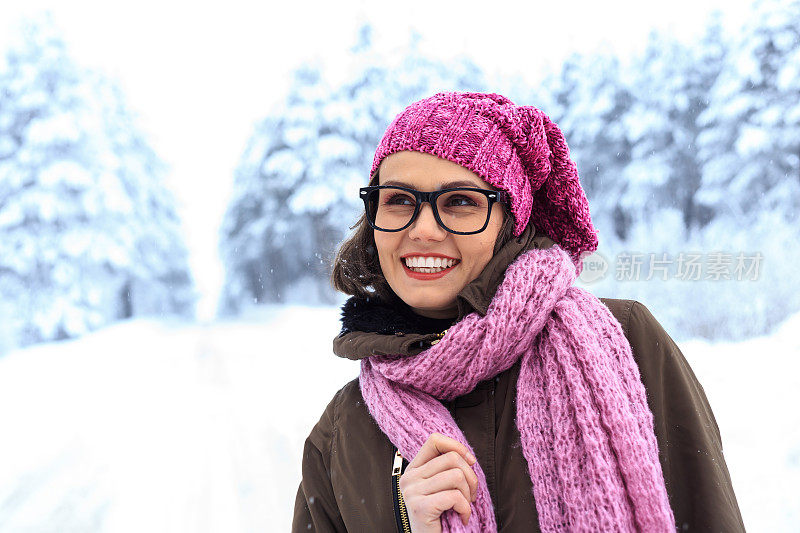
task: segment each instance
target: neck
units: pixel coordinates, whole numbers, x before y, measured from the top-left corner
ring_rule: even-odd
[[[413,312],[425,318],[440,319],[455,319],[458,315],[458,309],[456,305],[445,309],[438,310],[440,309],[432,310],[415,308],[411,307]]]

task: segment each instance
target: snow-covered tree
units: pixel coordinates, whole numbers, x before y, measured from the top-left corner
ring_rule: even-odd
[[[718,12],[709,22],[704,37],[697,43],[689,45],[653,31],[644,52],[633,60],[626,82],[635,100],[623,120],[631,146],[631,157],[621,177],[627,183],[621,202],[622,208],[634,218],[649,224],[662,217],[664,209],[680,213],[683,228],[673,228],[686,236],[708,223],[713,216],[713,211],[696,198],[702,179],[702,164],[697,154],[697,139],[704,130],[696,118],[708,107],[710,90],[719,75],[726,48],[723,38]]]
[[[646,48],[625,65],[601,52],[570,57],[540,85],[551,92],[542,107],[563,129],[586,192],[600,237],[599,251],[609,262],[607,275],[589,288],[597,293],[644,301],[656,311],[668,329],[679,338],[698,336],[710,338],[738,338],[765,333],[800,307],[800,295],[794,290],[800,278],[784,243],[797,241],[800,140],[800,41],[798,1],[762,4],[742,32],[723,32],[719,14],[709,20],[705,34],[695,43],[682,43],[664,35],[653,34]],[[746,265],[760,255],[763,259],[756,279],[736,278],[709,279],[707,269],[697,282],[678,278],[677,255],[700,252],[706,270],[714,253],[729,254],[732,262],[742,255]],[[641,274],[629,283],[616,279],[621,256],[642,260]],[[669,280],[650,279],[650,260],[665,259]]]
[[[236,312],[244,304],[267,302],[329,303],[337,298],[329,283],[330,263],[337,244],[343,239],[363,208],[357,193],[358,187],[366,185],[374,151],[383,132],[395,114],[414,101],[441,91],[456,90],[487,90],[483,75],[473,63],[462,59],[445,62],[426,57],[419,48],[419,36],[413,35],[407,48],[396,54],[389,55],[376,51],[372,43],[371,28],[367,25],[360,29],[358,41],[354,47],[347,78],[342,82],[330,82],[321,66],[307,65],[295,71],[293,87],[284,104],[255,128],[235,175],[234,192],[223,223],[220,248],[228,272],[219,305],[222,313]]]
[[[76,336],[120,318],[156,313],[192,314],[195,297],[188,271],[187,255],[173,198],[163,183],[166,169],[137,127],[135,117],[126,107],[119,89],[100,74],[80,68],[72,61],[63,42],[49,17],[25,23],[18,41],[6,51],[5,63],[0,65],[0,296],[5,334],[14,336],[11,346]]]
[[[577,165],[582,186],[587,194],[595,223],[601,233],[613,230],[619,238],[625,238],[632,221],[627,211],[621,208],[620,200],[627,184],[622,175],[631,158],[631,143],[623,120],[633,104],[633,97],[629,88],[622,82],[622,72],[619,58],[606,52],[600,52],[590,55],[572,54],[563,62],[560,71],[547,76],[542,86],[550,92],[549,108],[542,108],[561,128],[569,145],[571,154]]]
[[[718,79],[711,92],[710,105],[698,119],[706,128],[699,140],[700,156],[703,162],[703,181],[699,194],[702,200],[739,225],[751,224],[762,212],[779,212],[788,221],[796,223],[800,202],[800,1],[765,0],[754,3],[755,11],[736,38]]]

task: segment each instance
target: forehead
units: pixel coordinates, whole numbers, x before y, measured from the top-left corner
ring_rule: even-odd
[[[425,153],[410,151],[404,151],[388,155],[382,161],[379,167],[379,185],[398,185],[410,187],[421,190],[434,190],[447,187],[466,186],[491,189],[495,189],[469,169],[450,161]]]

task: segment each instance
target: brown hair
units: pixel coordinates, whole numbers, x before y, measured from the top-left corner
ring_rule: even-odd
[[[383,275],[374,241],[374,231],[366,219],[366,214],[362,213],[357,222],[348,229],[356,230],[351,236],[341,243],[334,258],[331,276],[331,284],[335,290],[354,296],[362,298],[373,297],[388,301],[394,293]],[[514,220],[509,207],[504,203],[499,203],[503,208],[504,220],[495,243],[493,253],[495,253],[513,237]],[[377,170],[368,185],[375,185],[380,182]]]

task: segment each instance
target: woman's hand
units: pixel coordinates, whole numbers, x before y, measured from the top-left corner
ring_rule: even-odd
[[[478,479],[471,467],[477,460],[465,446],[453,439],[434,432],[423,445],[416,457],[409,463],[399,482],[404,501],[408,512],[411,529],[415,533],[442,533],[440,516],[443,512],[452,508],[460,515],[464,526],[468,523],[471,512],[470,502],[475,501],[477,492]]]

